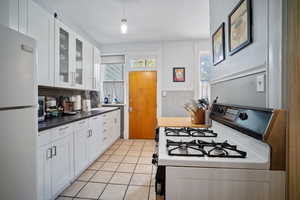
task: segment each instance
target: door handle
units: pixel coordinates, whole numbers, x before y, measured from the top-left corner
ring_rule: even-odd
[[[129,107],[129,112],[132,112],[133,109],[131,108],[133,107]]]

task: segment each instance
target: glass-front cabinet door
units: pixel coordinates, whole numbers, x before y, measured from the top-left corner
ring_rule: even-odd
[[[74,70],[75,75],[74,80],[75,82],[75,86],[78,88],[82,88],[83,86],[83,44],[82,40],[81,40],[77,38],[76,41],[76,57],[75,72]]]
[[[69,33],[62,28],[60,28],[59,33],[59,41],[60,45],[59,46],[59,78],[60,82],[65,83],[69,83],[69,75],[70,71],[69,66]]]
[[[70,66],[72,65],[71,62],[71,46],[72,38],[71,40],[72,35],[71,30],[66,26],[57,20],[55,22],[55,33],[56,31],[55,38],[55,86],[60,87],[65,87],[69,88],[72,86],[74,74],[73,74]]]

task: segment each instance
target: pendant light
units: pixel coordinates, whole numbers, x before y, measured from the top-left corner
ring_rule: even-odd
[[[123,18],[121,21],[121,33],[123,34],[127,34],[128,28],[127,23],[127,19]]]
[[[123,34],[127,34],[128,30],[127,19],[125,17],[125,2],[124,0],[123,9],[123,19],[121,19],[121,33]]]

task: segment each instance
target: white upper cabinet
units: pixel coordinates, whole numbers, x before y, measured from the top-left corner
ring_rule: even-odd
[[[73,70],[71,66],[75,65],[75,50],[73,40],[74,42],[74,36],[70,28],[65,25],[59,21],[55,19],[55,86],[57,87],[61,87],[70,88],[75,85],[75,75]]]
[[[27,26],[28,10],[28,5],[30,0],[9,0],[9,14],[10,12],[9,21],[9,27],[13,29],[20,32],[20,33],[27,34]]]
[[[73,71],[74,71],[74,76],[75,87],[78,89],[84,89],[84,74],[85,68],[83,60],[85,60],[84,55],[84,50],[83,46],[84,42],[83,38],[77,35],[75,38],[75,63]]]
[[[36,40],[37,52],[37,58],[38,80],[38,85],[47,86],[54,86],[54,17],[47,12],[32,1],[28,1],[28,35]]]
[[[83,46],[84,52],[84,59],[83,61],[85,70],[84,74],[85,78],[85,85],[84,85],[86,90],[93,90],[94,70],[93,71],[94,64],[93,66],[94,61],[93,60],[93,45],[86,41]]]
[[[99,91],[100,89],[100,74],[101,56],[100,51],[95,47],[88,42],[85,42],[84,47],[84,57],[85,77],[85,88],[86,90]]]
[[[85,60],[90,58],[85,58],[84,47],[85,43],[84,39],[79,36],[68,27],[59,21],[55,19],[55,87],[61,87],[77,89],[84,89],[85,81]]]
[[[82,89],[99,91],[100,85],[100,69],[101,59],[100,51],[66,25],[56,19],[49,13],[31,0],[11,0],[0,2],[0,6],[5,8],[8,10],[6,18],[0,20],[4,24],[17,31],[27,35],[35,39],[37,44],[37,57],[38,79],[38,85],[43,86],[56,87],[74,89]]]
[[[101,58],[101,54],[99,50],[95,46],[94,49],[94,60],[93,77],[93,89],[99,91],[100,89],[100,74]]]

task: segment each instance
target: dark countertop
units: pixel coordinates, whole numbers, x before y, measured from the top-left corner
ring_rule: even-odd
[[[100,108],[99,110],[95,110],[88,112],[81,112],[75,115],[71,115],[59,117],[51,118],[39,123],[38,126],[38,130],[39,132],[54,128],[60,126],[64,125],[77,121],[95,116],[120,109],[121,108],[115,107],[112,107],[108,108]]]

